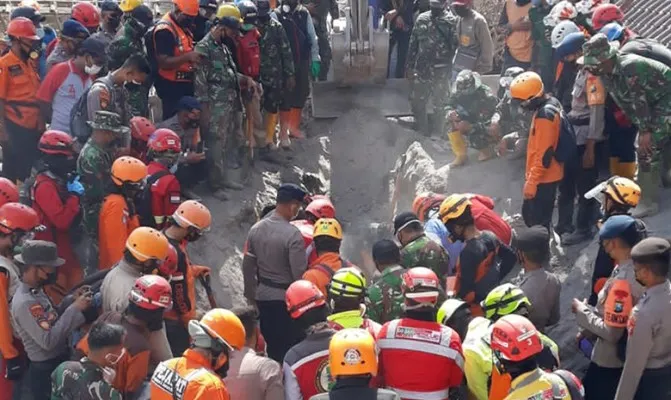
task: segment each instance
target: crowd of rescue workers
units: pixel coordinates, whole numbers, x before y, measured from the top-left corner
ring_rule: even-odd
[[[329,21],[342,16],[335,1],[260,0],[218,4],[213,0],[173,0],[172,9],[156,20],[153,9],[137,0],[78,2],[57,31],[47,24],[36,0],[24,0],[12,9],[0,64],[0,144],[3,154],[0,203],[0,398],[9,400],[226,399],[361,399],[594,400],[671,399],[671,246],[667,238],[649,237],[642,219],[658,212],[659,187],[671,183],[671,51],[661,43],[638,35],[628,27],[620,7],[599,1],[506,0],[497,28],[506,37],[498,95],[481,82],[480,74],[492,71],[494,47],[487,22],[469,0],[370,1],[380,28],[390,30],[389,77],[408,77],[416,129],[426,135],[447,135],[455,156],[454,169],[468,162],[468,147],[478,150],[480,162],[495,157],[526,157],[522,215],[526,227],[514,230],[494,209],[494,200],[481,194],[417,194],[411,208],[382,223],[389,236],[372,244],[367,255],[378,271],[367,275],[341,255],[343,231],[330,198],[286,182],[277,189],[276,203],[265,208],[247,235],[242,265],[246,306],[230,310],[219,308],[210,282],[211,268],[190,262],[190,245],[209,231],[213,216],[194,190],[204,186],[221,202],[245,186],[233,178],[252,160],[288,165],[292,158],[291,140],[301,139],[301,112],[310,91],[310,80],[327,80],[330,62]],[[586,300],[573,299],[577,336],[572,349],[559,348],[550,336],[560,317],[561,280],[552,272],[550,243],[567,247],[590,241],[597,234],[599,243]],[[590,362],[586,371],[562,370],[560,351],[581,352]],[[196,284],[204,286],[209,306],[198,305]],[[516,264],[521,274],[507,283]]]

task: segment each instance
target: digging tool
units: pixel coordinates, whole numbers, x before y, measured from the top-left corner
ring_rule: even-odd
[[[204,287],[207,294],[208,300],[212,308],[216,308],[217,307],[213,292],[211,285],[211,278],[209,273],[205,274],[201,274],[198,278],[200,282],[203,286]]]

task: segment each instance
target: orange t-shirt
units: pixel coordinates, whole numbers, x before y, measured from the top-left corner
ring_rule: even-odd
[[[1,111],[8,120],[24,128],[33,129],[37,128],[40,118],[38,100],[37,102],[36,95],[40,85],[39,76],[35,69],[29,62],[25,62],[21,60],[11,50],[5,55],[0,58],[0,100],[5,101],[5,108]]]
[[[134,229],[140,226],[138,215],[130,215],[126,200],[121,194],[110,194],[104,199],[99,216],[99,269],[101,270],[110,268],[122,258],[127,238]]]
[[[533,42],[530,29],[525,31],[515,31],[510,33],[506,38],[506,46],[511,56],[516,60],[522,62],[531,62]],[[517,5],[515,0],[507,0],[505,7],[506,15],[509,23],[513,23],[528,17],[529,10],[533,4],[530,3],[524,6]]]
[[[333,275],[336,272],[341,268],[345,267],[343,260],[338,253],[329,252],[319,255],[309,266],[307,270],[303,275],[302,278],[315,284],[326,297],[327,295],[327,286],[330,282]],[[329,268],[332,272],[330,274],[324,269]]]

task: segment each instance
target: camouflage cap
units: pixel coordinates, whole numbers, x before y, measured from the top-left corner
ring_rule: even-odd
[[[504,88],[508,88],[515,77],[525,72],[523,68],[515,66],[506,69],[503,75],[499,81],[500,86]]]
[[[597,65],[616,56],[617,52],[616,48],[610,43],[604,34],[599,33],[590,38],[583,46],[583,56],[577,60],[577,64],[592,65]]]
[[[118,133],[126,133],[131,132],[129,128],[123,125],[121,118],[119,114],[107,111],[100,110],[95,112],[95,116],[93,121],[88,121],[87,123],[92,129],[110,131]]]
[[[475,92],[477,88],[481,86],[481,82],[480,75],[476,72],[469,70],[461,70],[457,76],[455,82],[455,93],[462,94],[471,94]]]

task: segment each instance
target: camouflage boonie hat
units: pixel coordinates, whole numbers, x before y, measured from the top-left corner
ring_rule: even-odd
[[[523,68],[515,66],[506,69],[503,75],[499,81],[500,86],[504,88],[508,88],[515,77],[525,72]]]
[[[616,48],[610,43],[604,34],[599,33],[590,38],[583,46],[583,56],[577,60],[577,64],[590,65],[597,65],[616,56],[617,52]]]
[[[481,82],[480,75],[476,72],[469,70],[461,70],[457,76],[455,82],[455,92],[462,94],[470,94],[475,92],[477,88],[481,86]]]
[[[122,124],[121,116],[119,114],[107,111],[100,110],[95,112],[95,116],[93,121],[88,121],[87,123],[92,129],[101,130],[111,131],[117,133],[126,133],[130,132],[130,128],[127,127]]]

